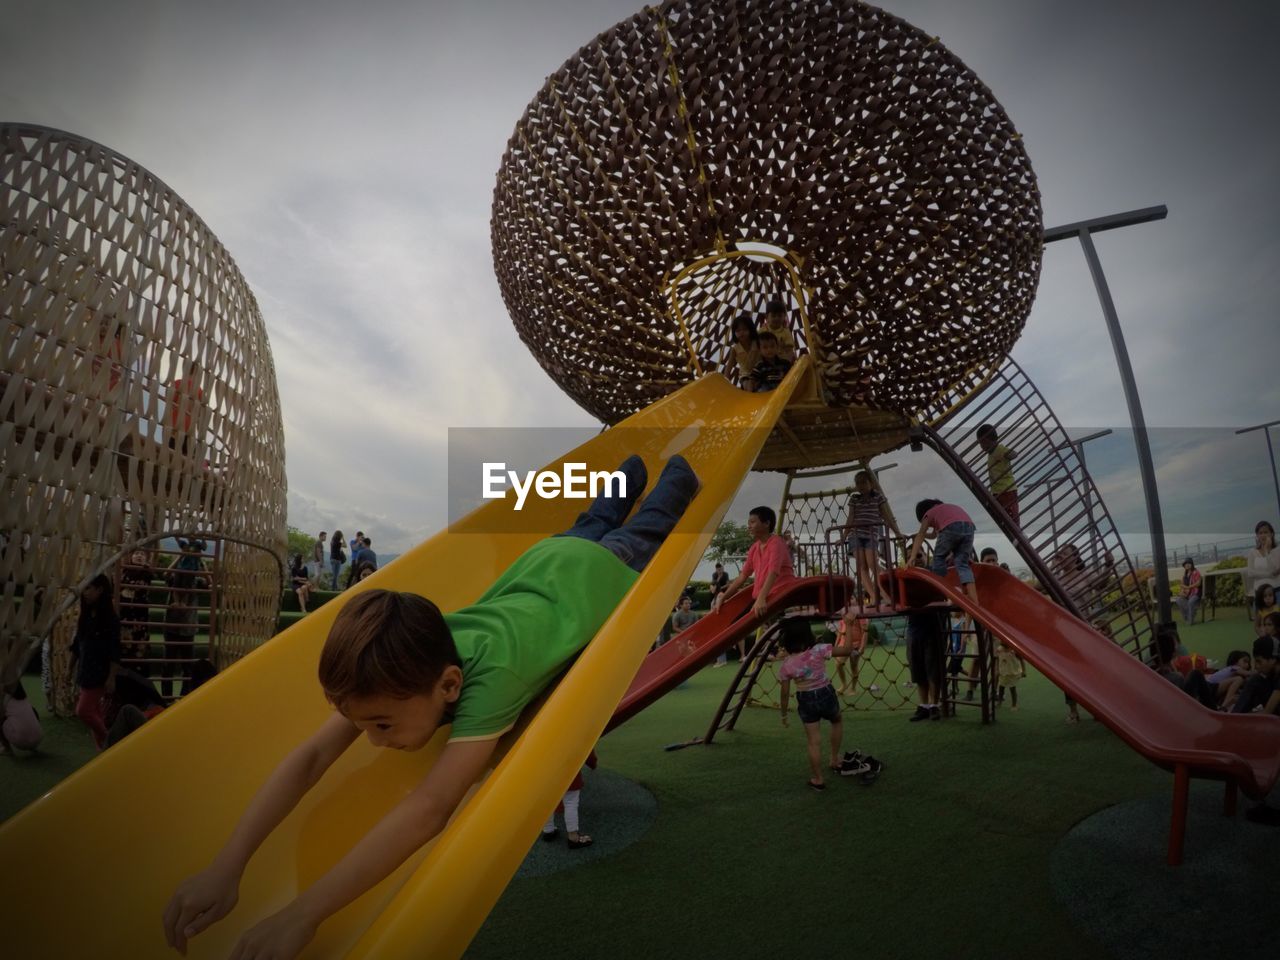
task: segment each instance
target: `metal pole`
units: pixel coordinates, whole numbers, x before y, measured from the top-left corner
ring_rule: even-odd
[[[1152,545],[1159,622],[1163,625],[1171,622],[1170,590],[1164,534],[1155,475],[1146,426],[1128,352],[1113,301],[1088,226],[1083,224],[1077,233],[1095,284],[1116,358],[1133,429]]]
[[[1269,431],[1270,427],[1280,424],[1280,419],[1266,423],[1234,431],[1238,435],[1262,429],[1265,435],[1276,494],[1278,507],[1280,507],[1280,480],[1277,476],[1277,470],[1274,451]]]
[[[1069,441],[1064,446],[1070,446],[1079,458],[1082,470],[1082,481],[1086,481],[1084,488],[1085,507],[1092,533],[1095,527],[1093,516],[1093,507],[1086,461],[1084,447],[1087,442],[1113,434],[1112,428],[1108,428]]]

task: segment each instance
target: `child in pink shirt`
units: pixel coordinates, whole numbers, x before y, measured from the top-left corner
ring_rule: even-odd
[[[790,688],[793,680],[797,687],[797,712],[805,728],[808,756],[812,776],[807,783],[810,788],[817,791],[825,790],[821,759],[821,721],[826,720],[830,725],[830,769],[843,775],[861,775],[865,778],[873,771],[878,774],[879,762],[872,763],[855,751],[842,760],[840,750],[843,730],[841,708],[835,689],[826,674],[826,661],[833,658],[842,659],[850,657],[851,647],[815,643],[809,623],[802,618],[780,620],[781,646],[788,654],[777,671],[781,685],[781,713],[783,725],[788,726]]]
[[[761,617],[767,608],[771,591],[795,579],[790,550],[784,538],[774,533],[776,514],[770,507],[762,506],[751,509],[746,527],[753,540],[741,572],[729,586],[717,595],[712,605],[712,612],[718,612],[723,603],[742,589],[747,579],[753,577],[752,596],[756,599],[752,609],[753,616]]]
[[[971,563],[973,557],[975,526],[967,513],[957,505],[944,503],[938,500],[927,499],[917,502],[916,515],[921,524],[911,548],[906,566],[914,566],[925,538],[937,538],[930,569],[940,577],[946,577],[949,558],[954,564],[959,581],[973,601],[978,600]]]

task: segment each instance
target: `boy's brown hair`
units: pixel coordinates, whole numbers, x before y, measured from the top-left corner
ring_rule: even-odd
[[[431,692],[447,665],[462,665],[444,617],[434,603],[414,593],[370,589],[357,595],[345,605],[333,623],[320,655],[319,680],[327,698],[341,710],[350,698],[380,695],[402,698]]]

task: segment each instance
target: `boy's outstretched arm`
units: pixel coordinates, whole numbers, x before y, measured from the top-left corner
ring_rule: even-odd
[[[712,603],[711,612],[718,612],[722,605],[733,596],[740,592],[749,576],[744,572],[740,572],[730,584],[716,596]]]
[[[920,528],[916,534],[908,555],[906,563],[907,566],[915,566],[917,558],[929,527],[930,523],[927,519],[921,522]]]
[[[239,939],[231,960],[258,960],[264,958],[287,960],[297,955],[314,936],[320,923],[385,878],[412,854],[440,833],[465,795],[487,767],[499,740],[449,742],[422,782],[361,839],[343,859],[285,909],[258,924]]]
[[[184,881],[174,894],[164,912],[163,924],[167,943],[185,955],[188,940],[225,916],[236,905],[240,878],[254,852],[328,768],[359,736],[360,730],[336,711],[313,735],[285,758],[257,792],[225,845],[208,868]]]

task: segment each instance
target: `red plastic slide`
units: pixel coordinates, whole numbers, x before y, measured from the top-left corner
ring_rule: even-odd
[[[942,597],[970,613],[1143,756],[1176,774],[1169,863],[1180,863],[1188,784],[1191,775],[1227,782],[1227,813],[1233,813],[1236,786],[1252,798],[1264,797],[1280,777],[1280,717],[1226,714],[1209,710],[1088,625],[1013,576],[992,565],[974,565],[979,603],[975,605],[958,585],[953,571],[945,581],[920,568],[897,571],[906,606],[927,603]]]
[[[606,733],[636,714],[692,675],[739,640],[754,633],[759,626],[786,609],[801,606],[816,606],[820,611],[829,612],[845,603],[852,585],[845,577],[822,577],[796,578],[773,590],[765,616],[759,619],[751,614],[752,599],[748,588],[724,603],[718,613],[710,613],[647,656],[607,726]]]

